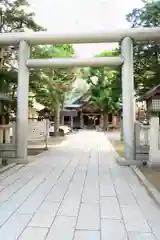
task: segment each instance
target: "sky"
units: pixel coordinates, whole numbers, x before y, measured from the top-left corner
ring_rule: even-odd
[[[27,0],[31,5],[31,9],[36,15],[35,19],[37,23],[45,27],[48,31],[53,32],[74,32],[78,31],[82,32],[93,31],[98,31],[111,30],[130,27],[129,23],[125,19],[126,14],[132,11],[133,8],[142,6],[141,0],[40,0]],[[75,50],[77,56],[85,57],[89,57],[108,49],[116,48],[116,44],[106,44],[85,44],[74,45]]]

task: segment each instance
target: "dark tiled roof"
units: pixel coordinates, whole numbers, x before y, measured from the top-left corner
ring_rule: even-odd
[[[81,104],[76,104],[72,103],[74,104],[65,104],[65,106],[63,107],[68,108],[79,108],[83,105]]]

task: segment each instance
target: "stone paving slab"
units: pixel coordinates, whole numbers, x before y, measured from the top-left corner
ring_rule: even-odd
[[[10,168],[6,171],[1,173],[0,176],[0,184],[2,180],[6,178],[10,175],[11,175],[16,172],[21,168],[24,166],[20,164],[15,166],[11,168]]]
[[[127,240],[127,235],[124,224],[122,220],[108,219],[102,219],[101,222],[101,240],[107,240],[105,239],[114,240]]]
[[[3,239],[18,239],[18,238],[20,234],[25,228],[29,222],[32,216],[31,215],[27,215],[13,214],[9,220],[0,228],[0,238]]]
[[[90,240],[88,239],[95,240],[100,240],[100,231],[80,231],[76,230],[74,240],[83,240],[81,239],[86,240]]]
[[[101,210],[101,218],[114,219],[122,219],[122,216],[120,208],[118,201],[116,197],[109,197],[107,198],[103,198],[102,200],[102,197],[100,202]]]
[[[58,210],[60,203],[52,202],[50,202],[44,201],[38,210],[33,217],[30,223],[29,222],[29,226],[34,227],[47,228],[51,227],[53,221],[56,216],[56,214]]]
[[[152,233],[142,233],[133,232],[129,233],[129,239],[132,240],[155,240],[155,238]]]
[[[54,239],[63,240],[69,240],[73,239],[76,223],[76,219],[77,218],[73,217],[57,216],[52,226],[46,239],[49,240],[53,240],[54,237]]]
[[[112,180],[109,174],[100,174],[99,180],[100,188],[100,197],[116,197],[116,194],[114,186],[112,182]]]
[[[42,240],[46,239],[47,234],[49,229],[47,228],[39,228],[31,227],[27,227],[22,234],[18,239],[21,240],[33,240],[37,239],[38,240]]]
[[[125,225],[127,230],[127,231],[136,232],[151,232],[151,230],[147,222],[147,221],[143,215],[143,214],[139,206],[135,205],[123,205],[125,206],[121,206],[123,216]]]
[[[86,230],[94,230],[92,231],[100,230],[100,219],[99,204],[97,203],[82,203],[80,207],[79,217],[78,218],[77,229]]]
[[[0,239],[9,240],[30,240],[34,239],[43,240],[108,240],[160,240],[160,229],[159,225],[160,217],[160,208],[150,196],[129,167],[118,166],[110,143],[102,132],[88,131],[83,130],[67,136],[66,140],[59,147],[58,145],[38,157],[36,156],[34,161],[25,166],[17,166],[0,175]]]

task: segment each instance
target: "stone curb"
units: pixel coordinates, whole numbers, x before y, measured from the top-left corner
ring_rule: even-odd
[[[17,165],[16,163],[12,163],[8,165],[1,168],[0,169],[0,173],[2,173]]]
[[[131,168],[136,175],[140,181],[142,183],[149,193],[160,206],[160,194],[156,188],[148,181],[144,175],[138,168],[131,166]]]
[[[156,188],[148,181],[144,175],[137,167],[133,166],[129,166],[138,178],[142,184],[146,189],[149,193],[160,206],[160,194]],[[111,142],[109,141],[110,143],[116,158],[116,162],[118,163],[118,159],[122,159],[121,158],[117,152],[116,151]]]

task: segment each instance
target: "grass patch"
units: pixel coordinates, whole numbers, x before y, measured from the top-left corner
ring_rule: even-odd
[[[159,191],[160,191],[160,167],[152,168],[143,167],[139,167],[139,169],[144,175],[149,182]]]
[[[114,148],[118,154],[122,157],[124,157],[124,148],[123,141],[119,140],[110,140]]]

